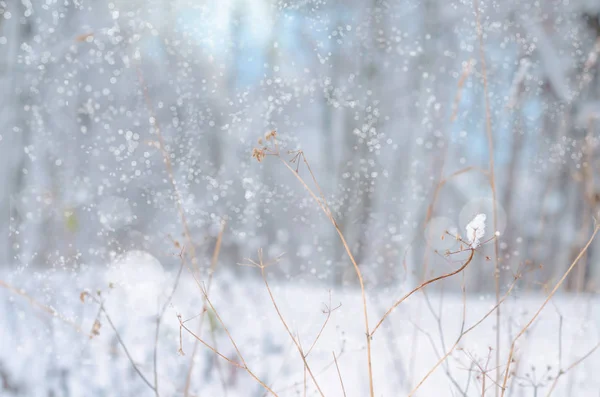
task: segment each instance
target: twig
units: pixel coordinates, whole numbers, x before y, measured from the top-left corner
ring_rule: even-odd
[[[424,282],[409,292],[393,304],[383,316],[377,324],[373,329],[370,336],[374,336],[373,335],[383,322],[391,313],[396,307],[413,294],[428,285],[435,282],[455,275],[463,271],[471,262],[474,256],[475,249],[470,249],[470,253],[469,257],[465,263],[460,267],[454,271],[431,279]]]
[[[438,326],[438,330],[442,351],[447,351],[445,342],[441,315],[442,311],[441,305],[442,299],[440,299],[440,303],[439,316],[435,311],[425,290],[423,290],[423,294],[430,312],[436,320]],[[467,393],[461,387],[458,382],[451,373],[448,363],[444,360],[444,370],[451,383],[456,387],[463,397],[467,397]],[[464,273],[462,273],[463,278],[461,287],[463,298],[463,313],[460,331],[462,332],[464,329],[466,310],[466,291],[465,286]],[[441,357],[430,334],[424,330],[422,330],[428,337],[438,359],[442,358]]]
[[[149,387],[156,393],[156,389],[150,382],[143,374],[133,359],[120,335],[112,321],[109,315],[104,306],[104,302],[101,301],[91,294],[85,293],[90,297],[97,303],[100,305],[100,309],[106,318],[109,324],[113,330],[117,339],[117,340],[123,349],[132,366],[136,372],[145,384]]]
[[[371,336],[369,324],[366,293],[362,273],[339,226],[336,221],[330,209],[320,186],[317,181],[315,176],[303,152],[299,152],[311,176],[315,185],[319,192],[320,197],[310,188],[297,171],[292,168],[288,162],[281,157],[275,131],[268,135],[273,139],[275,150],[267,153],[268,148],[255,149],[253,155],[259,162],[267,154],[273,155],[279,158],[284,165],[297,179],[312,197],[333,225],[353,266],[360,285],[361,293],[367,350],[368,370],[370,397],[375,397],[372,371]]]
[[[307,393],[307,367],[306,365],[307,364],[303,365],[303,397],[306,397]],[[303,349],[301,344],[301,340],[299,335],[298,338],[298,345],[300,346],[300,350],[302,353]]]
[[[178,286],[181,274],[184,266],[184,262],[182,260],[178,271],[171,291],[157,318],[156,322],[155,339],[153,353],[154,380],[154,385],[155,393],[156,397],[159,397],[158,385],[157,362],[157,355],[159,336],[160,327],[164,314],[166,311],[167,307],[171,304],[172,298]],[[185,250],[185,246],[183,246],[179,254],[180,258],[184,254]]]
[[[279,396],[268,386],[250,370],[238,349],[235,343],[226,329],[226,331],[230,338],[242,363],[240,364],[225,356],[213,347],[203,340],[190,329],[184,325],[184,322],[182,321],[180,316],[178,316],[180,323],[180,329],[184,329],[198,341],[204,345],[208,348],[214,353],[226,361],[230,364],[236,367],[244,370],[264,388],[275,397]],[[218,314],[214,313],[218,318]],[[181,337],[181,331],[180,333],[180,339]]]
[[[219,376],[223,392],[223,397],[227,397],[227,384],[221,363],[221,361],[214,359],[214,365]],[[217,350],[218,346],[216,333],[217,327],[211,325],[209,329],[212,343]]]
[[[213,277],[218,261],[223,236],[226,224],[223,220],[213,252],[209,273],[207,287],[207,294],[210,293]],[[187,397],[189,394],[189,390],[191,383],[192,374],[195,363],[194,359],[198,348],[198,340],[195,340],[190,360],[190,365],[186,377],[186,381],[184,389],[184,396]],[[204,316],[207,308],[206,305],[206,300],[204,297],[203,308],[201,313],[197,332],[201,335],[204,321]]]
[[[489,362],[491,358],[492,349],[490,347],[489,350],[485,365],[482,367],[480,363],[474,358],[472,354],[466,351],[463,351],[466,356],[472,361],[478,369],[482,376],[482,385],[481,396],[484,397],[486,392],[486,378],[491,380],[492,383],[499,387],[500,386],[488,373],[496,368],[489,369]]]
[[[307,357],[315,346],[326,326],[331,316],[331,313],[341,307],[341,303],[337,306],[335,308],[331,308],[331,291],[329,291],[329,306],[325,305],[326,309],[322,311],[327,315],[327,316],[321,328],[312,344],[308,350],[306,354]]]
[[[250,370],[228,328],[223,321],[210,299],[206,287],[200,283],[190,266],[188,265],[188,269],[203,295],[206,303],[208,303],[215,316],[228,337],[234,348],[238,357],[243,365],[236,363],[234,365],[239,368],[243,369],[264,388],[274,396],[277,397],[277,394]],[[185,329],[192,336],[201,343],[208,347],[217,355],[232,364],[235,362],[220,353],[213,347],[209,345],[198,336],[193,333],[190,329],[186,327],[181,319],[180,315],[178,315],[180,322],[180,352],[183,353],[181,337],[181,328]],[[185,257],[181,256],[181,261],[185,262]]]
[[[536,319],[556,292],[587,250],[591,244],[600,229],[600,225],[596,224],[592,235],[586,244],[557,283],[541,306],[530,320],[521,330],[513,340],[510,349],[503,381],[501,392],[501,397],[504,397],[507,382],[510,371],[510,366],[513,358],[515,345],[518,340],[527,330]]]
[[[498,231],[497,212],[497,198],[495,181],[494,162],[494,140],[492,128],[492,120],[487,73],[483,39],[483,29],[481,24],[481,20],[478,0],[473,0],[473,5],[476,16],[476,28],[479,44],[479,52],[481,64],[481,71],[483,82],[485,104],[486,124],[486,133],[488,142],[489,162],[488,179],[492,193],[493,223],[494,231]],[[500,306],[496,313],[496,355],[495,359],[496,363],[496,381],[499,382],[500,374],[500,328],[501,324],[500,319]],[[496,304],[500,299],[500,278],[498,261],[499,253],[498,240],[494,240],[494,270],[495,286]],[[498,390],[496,389],[496,397],[498,396]]]
[[[238,368],[242,369],[246,369],[245,365],[242,365],[235,361],[227,357],[221,353],[215,348],[206,342],[199,336],[195,334],[192,330],[185,326],[185,322],[181,318],[179,314],[178,317],[180,324],[180,328],[185,330],[199,342],[204,345],[208,348],[214,353],[232,365]]]
[[[457,116],[461,98],[462,96],[463,87],[467,79],[471,72],[473,61],[471,58],[467,63],[463,69],[463,73],[462,73],[457,85],[457,90],[453,106],[453,111],[451,116],[450,121],[455,121]]]
[[[338,365],[336,356],[334,351],[332,351],[332,353],[337,371],[340,382],[341,387],[343,392],[343,396],[346,397],[346,394],[343,381],[340,370]]]
[[[276,302],[266,277],[265,270],[266,267],[262,259],[262,253],[263,252],[259,251],[259,263],[251,262],[260,269],[262,278],[274,307],[280,320],[288,334],[294,343],[299,353],[304,364],[306,370],[309,374],[315,386],[319,392],[322,397],[325,397],[306,359],[307,355],[304,353],[299,341],[295,338],[285,320]]]

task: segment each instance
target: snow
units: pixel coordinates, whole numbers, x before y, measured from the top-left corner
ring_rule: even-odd
[[[59,271],[33,275],[29,273],[2,275],[12,285],[21,286],[35,299],[49,306],[81,328],[79,334],[71,325],[32,306],[27,299],[0,288],[0,321],[2,333],[0,340],[0,372],[18,391],[3,390],[3,396],[72,395],[101,396],[153,396],[152,392],[133,370],[106,319],[101,316],[99,334],[91,339],[88,335],[98,314],[98,305],[88,298],[82,303],[79,298],[80,292],[102,290],[106,309],[135,362],[148,379],[153,380],[152,360],[157,303],[164,304],[166,296],[146,288],[128,288],[130,282],[153,283],[162,271],[156,259],[140,253],[131,253],[116,261],[118,271],[111,266],[104,274],[97,270],[74,273]],[[462,296],[429,291],[428,297],[433,309],[442,308],[440,328],[420,293],[399,306],[373,337],[374,382],[377,396],[405,396],[437,361],[437,357],[454,343],[460,331],[463,312]],[[264,285],[257,279],[242,280],[217,272],[211,291],[212,302],[240,349],[250,369],[280,396],[303,396],[303,369],[302,362],[274,309]],[[530,380],[546,372],[552,377],[592,349],[598,341],[598,297],[582,296],[555,298],[517,346],[517,363],[512,365],[519,378],[511,387],[517,395],[531,395],[533,388]],[[341,389],[331,355],[335,352],[348,396],[368,396],[367,367],[360,292],[352,287],[331,289],[331,307],[341,306],[333,314],[307,360],[326,396],[341,396]],[[193,349],[193,339],[183,330],[182,346],[185,356],[179,354],[179,313],[184,320],[199,315],[202,305],[201,292],[185,270],[181,282],[163,319],[158,346],[158,375],[160,396],[181,396]],[[286,321],[305,349],[312,344],[326,317],[323,311],[329,303],[329,290],[324,287],[271,281],[272,291]],[[244,372],[215,357],[211,351],[200,344],[192,378],[191,395],[256,397],[264,395],[264,390]],[[463,339],[446,362],[453,377],[461,385],[466,384],[475,361],[483,366],[496,342],[493,315]],[[501,339],[501,358],[506,359],[511,338],[526,323],[545,296],[517,291],[502,307]],[[600,384],[594,372],[600,363],[600,355],[593,354],[559,380],[555,395],[595,396]],[[211,314],[205,321],[202,336],[229,358],[235,358],[235,351],[222,327]],[[419,390],[416,396],[449,396],[456,392],[441,366]],[[370,320],[372,325],[405,289],[399,287],[392,290],[369,293]],[[494,304],[491,295],[467,295],[465,321],[467,328],[479,320]],[[148,269],[134,267],[124,273],[123,281],[107,286],[129,264],[139,264],[142,257]],[[474,371],[467,395],[479,396],[481,384]],[[546,393],[552,381],[543,378],[537,392]],[[175,272],[164,272],[163,280],[174,280]],[[309,379],[307,395],[317,395]],[[197,329],[196,319],[186,323],[191,329]],[[444,348],[440,342],[439,329],[443,330]]]
[[[474,217],[472,221],[467,224],[466,228],[467,235],[467,239],[472,249],[478,248],[481,243],[481,240],[485,234],[485,228],[486,214],[479,214]]]

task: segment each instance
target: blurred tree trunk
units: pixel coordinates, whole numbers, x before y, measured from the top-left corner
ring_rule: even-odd
[[[368,35],[360,49],[360,75],[363,80],[367,92],[360,97],[361,109],[353,118],[349,111],[346,118],[344,147],[346,154],[342,167],[348,167],[349,177],[345,178],[344,185],[344,198],[354,197],[351,201],[356,204],[347,203],[343,215],[344,219],[340,222],[359,266],[363,266],[368,259],[368,255],[371,249],[371,217],[374,213],[374,197],[377,179],[375,175],[380,173],[379,161],[373,147],[373,142],[377,140],[382,126],[380,121],[381,113],[381,80],[380,65],[382,61],[380,58],[387,39],[386,15],[388,4],[379,0],[372,0],[371,4],[366,13]]]
[[[2,140],[0,140],[0,156],[2,160],[0,168],[0,184],[1,188],[0,197],[0,235],[0,266],[8,266],[12,259],[11,251],[12,220],[14,215],[13,210],[13,202],[15,172],[16,168],[13,164],[13,155],[16,144],[15,134],[12,130],[13,118],[16,110],[13,102],[15,78],[14,78],[18,37],[18,27],[17,18],[9,20],[0,17],[0,35],[9,38],[8,45],[0,46],[0,128]],[[7,8],[10,12],[15,11]]]
[[[589,81],[584,81],[584,76],[579,76],[586,84],[578,94],[575,110],[579,113],[577,119],[585,125],[572,126],[574,138],[578,136],[580,131],[582,135],[580,139],[581,144],[582,162],[581,168],[574,171],[579,186],[576,190],[577,204],[574,219],[577,231],[572,247],[571,258],[575,258],[583,247],[593,230],[593,218],[596,214],[597,207],[594,169],[595,153],[593,139],[597,133],[596,128],[598,121],[597,111],[590,110],[586,108],[598,100],[598,88],[599,82],[598,75],[600,69],[597,62],[594,69],[589,71]],[[575,271],[569,275],[566,285],[568,290],[580,292],[586,289],[592,273],[590,267],[593,256],[593,245],[581,259]],[[583,13],[582,19],[594,38],[593,45],[600,41],[600,14]],[[586,53],[591,54],[594,50],[593,46]],[[582,73],[586,73],[584,67]]]
[[[4,160],[0,172],[1,193],[0,198],[0,223],[2,227],[0,238],[0,265],[9,265],[17,260],[21,248],[28,243],[28,235],[19,234],[19,238],[15,237],[15,232],[20,231],[22,213],[18,212],[17,202],[24,185],[24,175],[25,157],[23,149],[29,140],[29,131],[24,113],[24,99],[27,95],[24,91],[27,86],[25,82],[25,64],[19,64],[18,60],[21,43],[28,40],[31,33],[30,19],[25,19],[24,23],[16,16],[23,15],[22,3],[10,2],[8,10],[16,17],[9,19],[0,18],[0,31],[8,40],[8,44],[0,47],[4,55],[0,59],[0,67],[2,71],[2,95],[0,111],[0,158]]]
[[[326,195],[336,192],[342,168],[336,162],[339,152],[346,153],[347,145],[337,145],[340,131],[344,136],[344,129],[336,131],[335,115],[345,114],[350,110],[342,103],[344,99],[336,97],[340,81],[339,77],[344,75],[342,68],[342,60],[345,55],[341,44],[336,43],[335,38],[331,38],[331,66],[325,75],[327,80],[324,84],[321,111],[321,131],[323,136],[321,157],[323,162],[324,175],[323,186]],[[343,281],[344,265],[348,260],[336,231],[331,229],[330,240],[332,244],[331,253],[333,257],[331,268],[331,280],[334,285],[341,285]],[[333,1],[331,6],[332,20],[329,30],[334,32],[342,23],[340,8],[344,6],[340,1]],[[334,215],[339,224],[344,219]],[[337,102],[339,107],[334,107]]]

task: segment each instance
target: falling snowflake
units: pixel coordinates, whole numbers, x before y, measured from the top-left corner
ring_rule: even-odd
[[[475,249],[480,245],[480,239],[484,236],[485,232],[485,228],[486,214],[477,214],[473,219],[466,227],[467,235],[467,240],[470,245],[470,248]]]

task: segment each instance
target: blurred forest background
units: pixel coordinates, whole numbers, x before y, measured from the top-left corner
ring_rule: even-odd
[[[156,126],[161,130],[196,249],[209,259],[222,219],[228,223],[221,254],[222,265],[244,278],[247,270],[235,265],[263,248],[270,257],[286,252],[276,270],[280,277],[333,285],[356,283],[355,274],[334,231],[299,184],[280,164],[268,158],[258,165],[250,155],[265,132],[276,130],[284,150],[303,149],[371,288],[421,277],[427,269],[447,268],[442,236],[447,229],[462,232],[475,213],[486,213],[491,234],[490,148],[493,152],[498,218],[501,277],[510,278],[511,270],[527,261],[543,269],[530,276],[531,287],[560,274],[587,241],[600,203],[598,117],[600,113],[600,2],[595,0],[483,1],[479,3],[493,145],[487,139],[484,83],[474,4],[470,1],[244,0],[197,1],[183,0],[0,0],[0,265],[9,268],[105,266],[119,253],[133,249],[149,251],[169,269],[179,266],[172,254],[172,239],[184,241],[172,187],[157,141]],[[566,287],[572,290],[596,290],[600,285],[600,243],[595,241]],[[494,284],[492,261],[468,273],[468,291],[490,291]],[[480,249],[493,256],[492,243]]]

